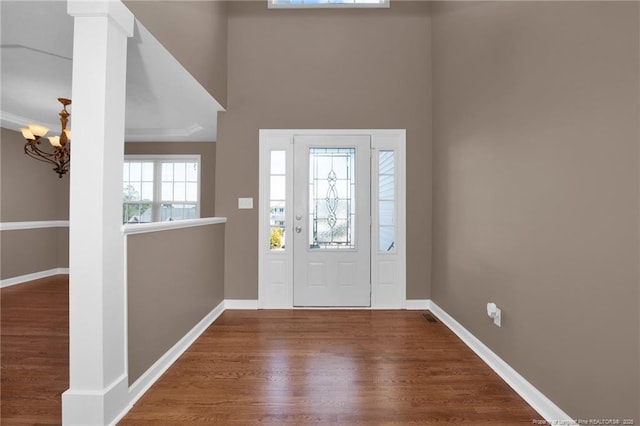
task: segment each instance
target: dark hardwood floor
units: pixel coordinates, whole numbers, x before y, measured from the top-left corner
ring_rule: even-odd
[[[501,425],[530,424],[541,417],[532,409],[449,330],[443,324],[426,322],[419,311],[352,311],[288,310],[284,311],[226,311],[133,408],[119,425],[234,424],[304,425],[314,423],[347,425],[406,424],[434,424],[439,423]]]
[[[69,340],[69,327],[68,276],[60,275],[5,288],[0,291],[0,425],[61,425],[61,395],[69,386],[68,350]]]
[[[287,424],[303,425],[315,423],[348,425],[407,424],[469,424],[504,425],[529,424],[540,417],[452,333],[443,324],[426,322],[419,311],[350,311],[288,310],[284,311],[226,311],[148,392],[119,424],[123,425],[262,424],[278,425]],[[61,394],[68,386],[68,280],[65,275],[1,289],[1,425],[42,425],[61,424]]]

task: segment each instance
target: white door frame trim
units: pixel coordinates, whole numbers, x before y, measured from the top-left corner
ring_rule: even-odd
[[[258,256],[259,260],[258,297],[258,307],[265,309],[293,309],[293,250],[290,248],[279,251],[269,249],[270,209],[269,201],[270,171],[270,151],[285,151],[287,183],[286,193],[287,205],[285,213],[285,229],[287,234],[293,235],[293,216],[292,212],[293,188],[291,179],[293,175],[293,151],[294,135],[324,135],[328,136],[351,135],[370,135],[372,148],[371,165],[371,211],[372,215],[371,252],[371,308],[364,309],[404,309],[406,301],[406,129],[262,129],[259,132],[259,197]],[[391,253],[378,252],[377,217],[378,167],[377,154],[381,150],[393,150],[395,154],[396,186],[396,226],[395,251]]]

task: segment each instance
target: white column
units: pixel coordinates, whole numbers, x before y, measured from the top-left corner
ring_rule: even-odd
[[[124,136],[127,38],[133,35],[134,16],[119,0],[100,1],[82,0],[69,0],[68,13],[74,17],[73,75],[72,86],[72,130],[73,134],[70,182],[69,264],[70,268],[70,387],[62,396],[63,425],[101,425],[110,423],[128,406],[128,382],[126,362],[126,297],[124,285],[124,249],[121,228],[121,203]]]

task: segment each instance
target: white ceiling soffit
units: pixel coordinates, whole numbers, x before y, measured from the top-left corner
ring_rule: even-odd
[[[12,1],[0,0],[1,24],[1,84],[0,115],[2,127],[17,130],[28,123],[35,122],[49,127],[55,132],[59,127],[58,114],[62,106],[55,100],[59,97],[72,98],[71,88],[73,31],[73,18],[66,13],[66,2],[57,0],[41,1]],[[211,142],[216,140],[217,126],[217,112],[225,110],[137,20],[134,35],[128,42],[127,82],[125,140],[130,141],[178,142],[185,141]],[[70,108],[72,127],[73,123],[73,103]]]

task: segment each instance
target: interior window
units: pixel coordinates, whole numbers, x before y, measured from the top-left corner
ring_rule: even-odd
[[[126,156],[123,171],[123,213],[122,220],[124,224],[157,222],[199,218],[200,214],[200,156],[155,156],[151,157],[137,156]]]
[[[269,8],[316,8],[327,7],[332,8],[349,7],[353,8],[360,7],[389,7],[389,0],[268,0]]]

